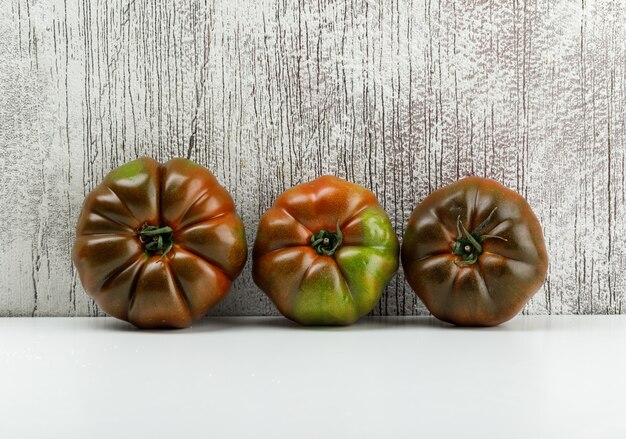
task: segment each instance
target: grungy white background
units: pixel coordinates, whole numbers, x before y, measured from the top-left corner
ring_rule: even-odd
[[[125,0],[0,0],[0,316],[87,316],[101,313],[84,293],[70,259],[75,224],[84,196],[114,167],[144,154],[163,161],[176,156],[188,157],[208,167],[233,194],[252,244],[260,215],[284,189],[329,172],[373,189],[400,234],[413,207],[433,190],[466,175],[488,176],[527,196],[543,225],[552,265],[545,285],[524,309],[529,314],[613,314],[626,312],[626,202],[626,2],[619,0],[513,0],[509,1],[429,0],[204,0],[169,1]],[[272,314],[276,311],[253,283],[247,268],[227,299],[214,310],[214,314]],[[399,272],[373,313],[395,315],[427,313]]]

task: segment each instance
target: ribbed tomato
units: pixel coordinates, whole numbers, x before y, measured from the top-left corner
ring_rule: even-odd
[[[255,282],[271,299],[283,315],[301,324],[316,325],[350,324],[373,309],[385,287],[397,270],[399,246],[397,238],[387,215],[372,192],[363,187],[332,176],[323,176],[311,182],[299,185],[282,193],[271,208],[261,218],[253,252],[253,277]]]
[[[100,185],[87,196],[78,222],[73,253],[73,259],[85,290],[106,313],[142,328],[168,327],[179,328],[189,326],[193,321],[202,317],[227,293],[233,280],[238,276],[246,261],[247,247],[243,224],[228,193],[207,169],[189,160],[176,158],[162,165],[150,158],[140,158],[111,171]]]
[[[402,248],[402,263],[408,282],[433,315],[444,321],[459,325],[487,326],[496,325],[510,319],[518,313],[543,283],[547,274],[548,260],[541,225],[525,199],[515,192],[492,180],[476,177],[468,177],[432,193],[417,206],[411,215],[404,236]]]

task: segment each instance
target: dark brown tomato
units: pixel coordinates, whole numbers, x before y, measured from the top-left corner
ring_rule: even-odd
[[[240,272],[246,260],[247,248],[243,224],[236,212],[232,198],[207,169],[189,160],[177,158],[162,165],[152,159],[144,157],[114,169],[86,198],[78,221],[76,237],[72,256],[85,290],[106,313],[142,328],[185,327],[206,314],[229,290],[232,281]]]
[[[408,282],[432,314],[441,320],[462,326],[493,326],[508,320],[515,316],[542,285],[546,277],[548,261],[541,225],[525,199],[515,192],[492,180],[476,177],[468,177],[434,192],[415,208],[409,220],[404,236],[401,255],[403,266]]]

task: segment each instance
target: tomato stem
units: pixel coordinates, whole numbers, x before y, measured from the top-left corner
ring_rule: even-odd
[[[486,234],[482,236],[480,233],[491,220],[497,208],[496,206],[471,234],[462,222],[459,214],[457,220],[457,228],[458,236],[452,247],[453,254],[461,257],[461,260],[454,261],[458,265],[470,265],[476,263],[483,250],[482,244],[485,239],[499,239],[507,242],[505,238],[495,235]]]
[[[332,256],[337,250],[343,242],[343,236],[339,226],[339,221],[336,222],[336,231],[332,232],[322,229],[316,233],[311,238],[311,245],[319,255]]]
[[[148,225],[146,224],[138,233],[139,238],[143,245],[145,251],[152,255],[161,253],[161,259],[166,256],[173,247],[173,229],[168,226],[160,227]]]

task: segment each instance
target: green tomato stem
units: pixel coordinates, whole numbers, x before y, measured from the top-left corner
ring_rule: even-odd
[[[166,256],[173,247],[173,229],[168,226],[161,227],[145,225],[138,233],[139,238],[143,245],[146,252],[151,255],[161,253],[161,259]]]
[[[316,233],[311,238],[311,245],[319,255],[332,256],[336,252],[343,242],[343,236],[339,226],[339,221],[336,222],[336,231],[332,232],[322,229]]]
[[[482,230],[492,219],[497,207],[495,207],[473,232],[469,232],[462,222],[459,214],[457,221],[457,230],[458,236],[452,246],[452,253],[462,258],[454,262],[458,265],[470,265],[476,263],[483,250],[482,242],[487,239],[499,239],[507,242],[505,238],[495,235],[479,235]]]

